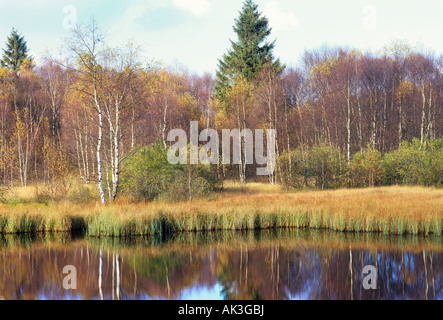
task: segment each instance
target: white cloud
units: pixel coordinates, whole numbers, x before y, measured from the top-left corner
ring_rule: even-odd
[[[210,10],[210,4],[208,0],[174,0],[173,4],[177,7],[185,10],[196,16],[201,16],[209,12]]]
[[[298,27],[299,21],[296,16],[293,12],[285,12],[280,6],[277,1],[272,1],[267,3],[263,11],[265,15],[266,15],[270,22],[271,27],[275,30],[294,29]]]
[[[122,20],[124,25],[131,25],[137,21],[137,19],[138,19],[144,16],[150,8],[150,6],[146,4],[138,4],[140,5],[135,5],[130,7],[125,11],[121,20]]]
[[[139,38],[143,39],[143,35],[144,35],[146,31],[140,24],[139,20],[145,16],[149,11],[155,9],[168,7],[168,4],[163,1],[148,1],[134,1],[124,12],[121,18],[115,21],[111,24],[110,31],[113,36],[114,40],[122,42],[130,38]]]

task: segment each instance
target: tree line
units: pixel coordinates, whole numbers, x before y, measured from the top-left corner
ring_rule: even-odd
[[[179,128],[189,131],[190,121],[199,121],[199,129],[274,129],[277,133],[276,154],[279,159],[276,172],[268,178],[271,183],[299,184],[300,176],[293,178],[292,173],[301,162],[295,153],[308,151],[317,146],[333,148],[349,173],[355,156],[370,150],[383,156],[400,148],[403,142],[418,140],[418,150],[424,150],[443,134],[443,59],[434,54],[398,41],[386,46],[381,52],[375,53],[346,48],[322,48],[305,52],[297,67],[288,67],[272,55],[276,43],[267,41],[272,32],[268,21],[252,0],[246,0],[234,27],[238,39],[220,60],[216,77],[209,74],[199,75],[143,61],[139,47],[132,42],[120,47],[111,47],[95,21],[75,27],[66,41],[64,58],[47,57],[38,66],[29,55],[25,39],[14,29],[8,38],[2,57],[0,71],[0,168],[1,190],[14,191],[14,186],[41,182],[45,187],[41,192],[54,199],[66,193],[75,178],[87,183],[98,183],[102,204],[115,200],[120,190],[120,175],[127,161],[142,148],[158,142],[168,148],[167,134],[172,129]],[[218,179],[237,178],[243,183],[254,178],[255,165],[247,165],[244,160],[240,165],[221,165],[210,169]],[[344,185],[355,185],[347,172]],[[321,179],[313,185],[320,188]]]

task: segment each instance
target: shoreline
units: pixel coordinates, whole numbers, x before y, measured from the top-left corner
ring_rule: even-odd
[[[95,248],[119,249],[123,251],[140,250],[161,255],[164,251],[181,252],[185,250],[197,251],[210,249],[215,247],[229,250],[234,248],[243,247],[253,249],[276,246],[288,249],[295,248],[319,248],[323,250],[335,249],[340,250],[366,250],[383,250],[392,251],[405,250],[417,253],[430,250],[437,252],[443,252],[443,244],[440,237],[405,235],[401,236],[391,235],[386,236],[379,233],[345,233],[332,231],[281,229],[280,230],[254,231],[239,231],[184,233],[162,238],[156,236],[124,238],[91,238],[84,235],[74,237],[67,233],[32,235],[0,235],[0,248],[17,249],[29,248],[29,246],[38,246],[64,247],[72,245],[88,245]]]
[[[349,189],[326,191],[305,191],[294,193],[273,192],[269,193],[254,193],[222,192],[214,199],[200,199],[190,203],[135,203],[125,200],[106,206],[93,204],[77,205],[55,203],[43,206],[29,204],[17,206],[0,205],[0,234],[28,234],[62,232],[74,233],[78,231],[84,231],[87,237],[122,237],[177,234],[183,232],[284,229],[306,229],[358,233],[379,233],[387,235],[430,235],[443,236],[443,189],[416,187],[383,187],[368,189]]]

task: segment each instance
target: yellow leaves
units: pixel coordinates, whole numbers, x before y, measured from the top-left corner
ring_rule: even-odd
[[[252,94],[252,91],[253,87],[244,77],[240,77],[235,80],[235,81],[234,85],[228,90],[227,95],[227,100],[231,103],[235,103],[239,101],[240,100],[248,100]]]
[[[403,80],[405,81],[401,82],[397,90],[397,99],[399,100],[403,99],[412,93],[414,89],[414,85],[412,84],[410,80]]]
[[[2,78],[6,78],[10,76],[11,76],[11,72],[8,68],[2,67],[0,67],[0,80],[4,79]]]
[[[31,59],[27,58],[25,58],[22,62],[20,66],[20,73],[29,72],[27,73],[32,73],[32,69],[34,69],[35,65],[35,64]]]
[[[46,166],[47,171],[50,177],[56,179],[65,177],[68,173],[68,163],[65,152],[64,154],[61,149],[57,147],[53,141],[49,137],[44,137],[44,141],[42,149]]]
[[[358,59],[362,57],[363,55],[362,51],[357,49],[352,49],[349,53],[349,55],[351,58]]]
[[[168,83],[172,77],[172,75],[164,69],[161,69],[158,73],[158,80],[163,83]]]
[[[178,92],[181,87],[180,82],[177,76],[166,71],[168,70],[162,69],[150,75],[151,80],[149,86],[153,92],[162,95],[167,95],[171,96]]]
[[[315,65],[312,68],[311,73],[314,77],[317,76],[322,77],[329,76],[332,72],[333,68],[336,67],[337,63],[337,59],[335,58],[329,58],[323,62]]]
[[[241,77],[236,79],[234,84],[227,92],[226,99],[227,97],[227,112],[234,112],[237,118],[237,119],[246,117],[250,110],[252,106],[253,92],[253,85],[244,78]]]
[[[15,117],[15,128],[13,135],[18,138],[23,136],[26,134],[27,124],[28,126],[27,119],[27,115],[29,111],[29,109],[24,107],[22,113],[18,110],[14,111]]]
[[[47,172],[49,176],[56,179],[61,178],[68,174],[68,163],[66,154],[62,150],[55,142],[51,137],[44,136],[43,141],[42,152]],[[49,128],[50,126],[48,117],[43,117],[42,123],[43,131],[49,132]]]
[[[76,60],[76,64],[80,71],[87,71],[91,66],[95,64],[95,61],[91,55],[91,54],[84,52],[80,53],[79,52],[78,56]]]
[[[214,122],[215,124],[215,128],[224,128],[224,125],[229,121],[229,117],[226,110],[225,109],[221,109],[215,116]]]
[[[382,50],[383,53],[387,55],[392,56],[396,58],[398,57],[405,58],[409,57],[414,50],[414,48],[408,44],[408,42],[404,40],[395,40],[389,45],[385,46]]]

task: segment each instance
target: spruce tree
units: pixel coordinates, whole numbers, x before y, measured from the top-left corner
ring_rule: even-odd
[[[19,71],[20,67],[25,59],[30,59],[28,56],[28,50],[26,40],[25,42],[24,37],[18,34],[17,30],[13,29],[10,35],[7,40],[6,45],[6,49],[3,50],[3,56],[0,62],[2,67],[5,67],[15,71]]]
[[[253,81],[261,70],[262,70],[266,63],[271,63],[275,73],[280,73],[284,68],[279,59],[275,59],[272,52],[275,46],[275,40],[272,42],[265,42],[270,35],[272,30],[269,26],[269,20],[258,11],[258,5],[251,0],[246,0],[240,13],[239,18],[235,20],[235,24],[233,28],[238,38],[237,42],[231,41],[232,48],[219,60],[219,69],[216,75],[216,83],[215,88],[217,97],[222,101],[224,100],[226,91],[231,85],[233,80],[237,77],[242,76],[249,82]]]

